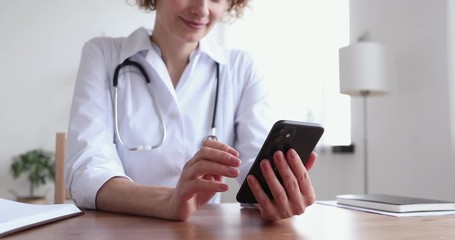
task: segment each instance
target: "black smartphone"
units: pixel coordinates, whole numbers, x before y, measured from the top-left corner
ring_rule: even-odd
[[[279,120],[273,125],[258,154],[248,174],[249,175],[254,175],[261,185],[264,192],[268,195],[270,199],[273,199],[271,192],[263,176],[260,166],[260,162],[264,159],[270,160],[270,162],[278,179],[282,181],[273,161],[273,154],[280,149],[285,154],[289,149],[293,148],[298,154],[304,164],[305,164],[314,149],[322,136],[325,129],[320,124],[316,123],[303,122],[287,120]],[[236,196],[237,201],[241,203],[257,203],[257,202],[245,178]]]

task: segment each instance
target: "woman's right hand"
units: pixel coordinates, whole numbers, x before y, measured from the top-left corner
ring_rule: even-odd
[[[239,158],[239,153],[231,147],[223,143],[211,140],[206,140],[198,152],[185,165],[176,187],[171,194],[170,209],[172,214],[171,218],[177,220],[185,220],[191,216],[195,211],[205,204],[218,192],[224,192],[228,190],[228,185],[222,181],[222,177],[229,177],[234,178],[239,176],[239,167],[241,162]]]

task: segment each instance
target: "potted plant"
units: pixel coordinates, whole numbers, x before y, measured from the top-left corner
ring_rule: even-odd
[[[41,149],[35,149],[26,152],[17,156],[13,157],[13,161],[10,167],[10,171],[15,179],[25,174],[29,183],[29,196],[20,196],[16,193],[17,200],[21,202],[36,203],[46,203],[45,196],[39,196],[35,195],[35,189],[41,186],[46,184],[49,180],[54,182],[55,172],[55,166],[54,155],[52,152]]]

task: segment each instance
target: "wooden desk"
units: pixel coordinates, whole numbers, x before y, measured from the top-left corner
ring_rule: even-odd
[[[310,207],[303,215],[273,223],[263,222],[255,209],[241,209],[239,204],[206,205],[185,222],[177,222],[134,216],[92,211],[86,211],[84,215],[64,220],[14,234],[4,239],[49,239],[124,239],[128,240],[147,239],[249,239],[278,239],[282,240],[293,239],[348,239],[388,239],[455,239],[455,216],[421,217],[415,217],[399,218],[355,211],[317,204]]]

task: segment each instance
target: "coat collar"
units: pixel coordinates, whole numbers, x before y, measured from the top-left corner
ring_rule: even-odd
[[[120,51],[120,61],[122,62],[128,58],[142,51],[149,51],[153,49],[154,52],[158,50],[153,48],[149,38],[152,31],[146,29],[142,27],[136,30],[128,36],[122,44]],[[195,53],[206,55],[211,58],[215,61],[221,64],[225,64],[227,60],[224,52],[221,47],[216,44],[209,39],[203,39],[199,42],[199,46]]]
[[[127,37],[123,42],[121,46],[120,53],[120,62],[122,62],[128,58],[142,51],[146,50],[150,50],[152,45],[150,41],[149,34],[146,29],[141,27],[136,30]]]

